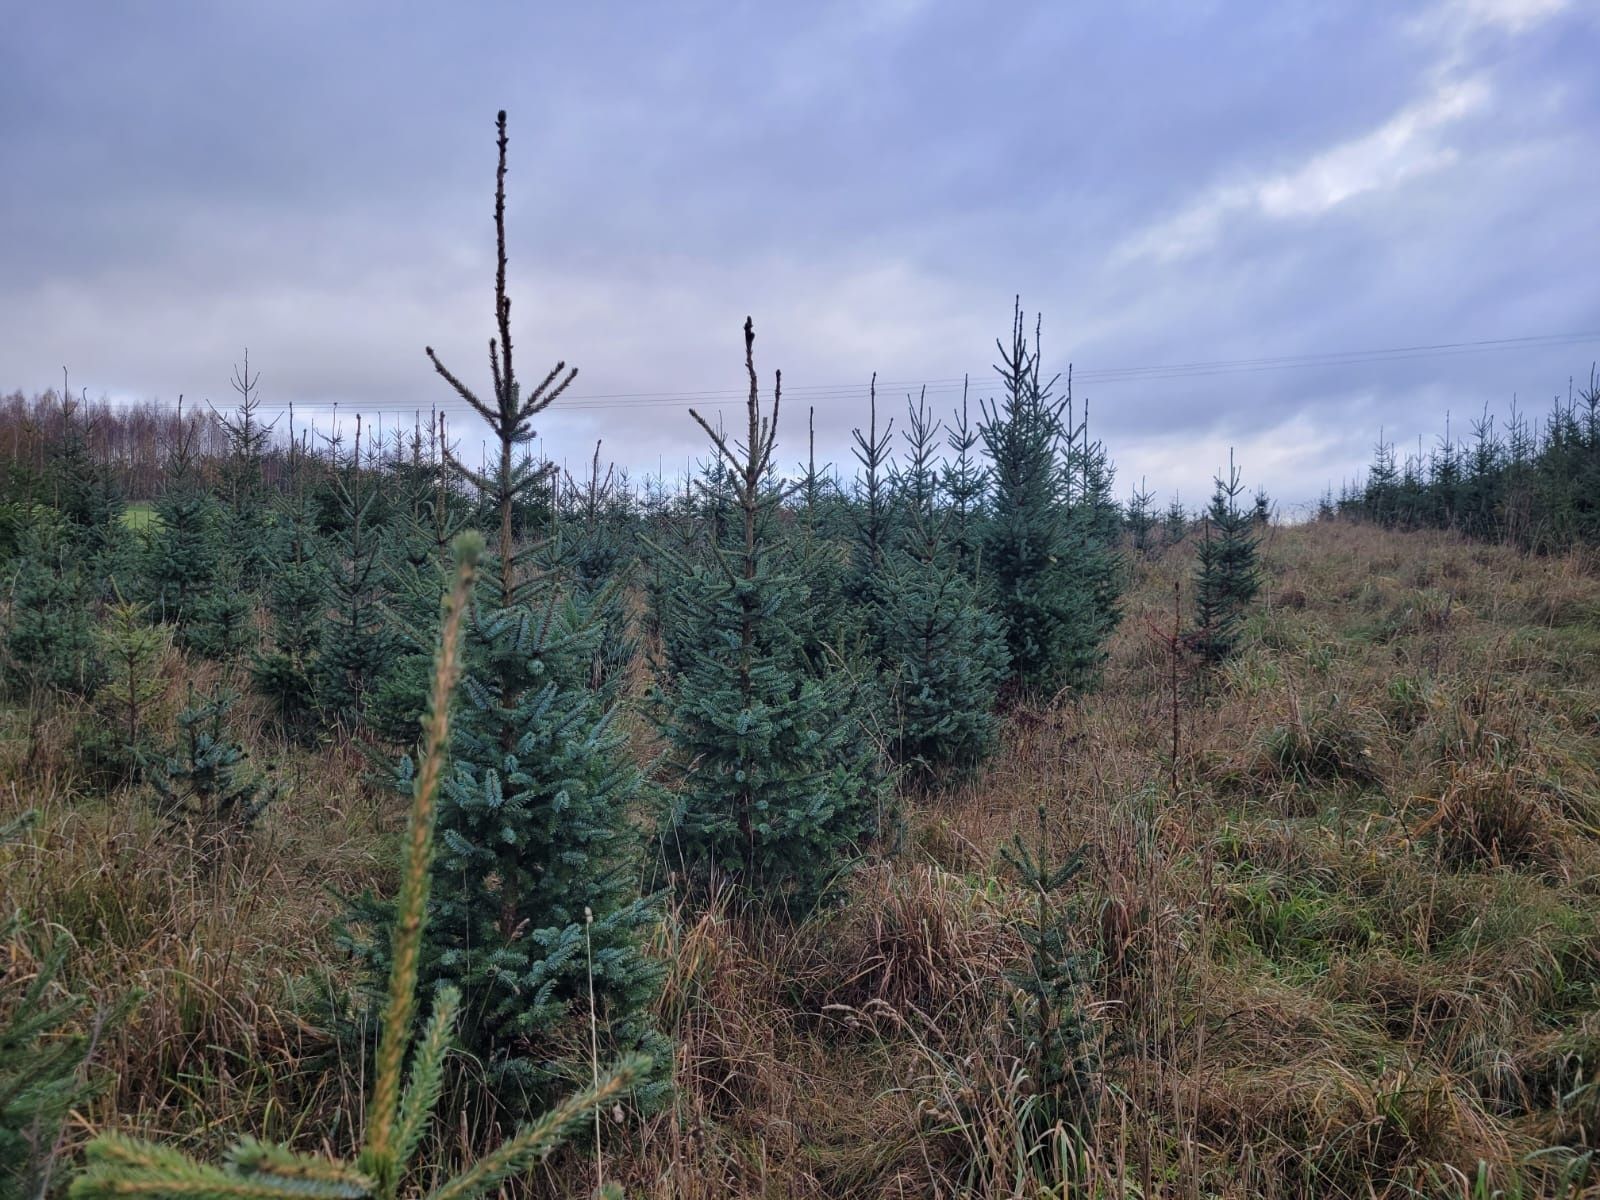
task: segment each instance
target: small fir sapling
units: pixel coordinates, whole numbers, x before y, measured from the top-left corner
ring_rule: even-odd
[[[87,998],[68,991],[60,980],[72,945],[63,933],[47,934],[45,924],[15,915],[0,924],[0,1196],[41,1197],[53,1194],[51,1186],[60,1157],[62,1128],[71,1113],[103,1089],[107,1077],[89,1071],[90,1061],[103,1032],[120,1021],[138,997],[133,994],[111,1008],[90,1012]],[[0,843],[15,837],[26,823],[26,817],[0,829]]]
[[[551,541],[558,547],[555,556],[571,585],[574,601],[586,610],[601,632],[590,670],[590,686],[616,699],[639,650],[627,599],[636,563],[624,497],[620,496],[614,469],[609,466],[602,475],[600,464],[601,442],[597,440],[588,478],[580,482],[566,475],[566,512],[559,536]]]
[[[949,515],[946,537],[958,569],[971,580],[978,581],[980,574],[985,500],[989,490],[990,472],[981,462],[976,452],[981,440],[979,429],[970,424],[967,394],[967,381],[964,376],[962,405],[953,417],[947,432],[947,448],[950,453],[941,470],[941,487],[946,508]]]
[[[450,484],[451,472],[442,452],[447,443],[443,414],[430,415],[425,438],[419,413],[408,444],[397,431],[389,463],[387,485],[399,500],[391,509],[390,550],[384,557],[384,608],[393,645],[386,669],[370,695],[366,717],[371,728],[386,741],[403,745],[413,741],[426,700],[432,653],[422,634],[448,580],[448,547],[466,519],[465,506]]]
[[[419,1030],[419,964],[427,934],[437,796],[450,738],[450,699],[461,670],[461,629],[482,540],[474,535],[461,539],[458,570],[444,606],[441,635],[407,828],[405,866],[391,931],[388,981],[360,1146],[353,1162],[301,1152],[246,1136],[237,1141],[220,1166],[201,1161],[171,1147],[115,1133],[101,1134],[87,1146],[88,1169],[71,1184],[71,1200],[112,1200],[133,1195],[159,1200],[397,1200],[402,1195],[425,1195],[431,1200],[478,1200],[527,1173],[603,1108],[616,1104],[650,1067],[647,1058],[625,1057],[602,1076],[596,1061],[590,1085],[556,1102],[495,1149],[424,1193],[407,1188],[408,1172],[429,1129],[444,1089],[446,1056],[452,1043],[461,996],[448,985],[435,990],[432,1011]],[[597,1180],[601,1194],[614,1199],[621,1192]]]
[[[380,490],[367,468],[361,466],[362,424],[359,415],[356,420],[354,450],[338,471],[332,485],[341,519],[339,531],[326,543],[330,603],[321,624],[315,676],[316,704],[324,717],[349,730],[364,725],[369,700],[394,656],[394,637],[383,608],[385,545],[373,511]]]
[[[254,592],[245,586],[238,561],[230,551],[219,556],[218,572],[212,586],[194,602],[191,619],[185,630],[185,644],[196,653],[218,661],[227,661],[253,651],[259,643]]]
[[[1258,541],[1252,513],[1238,503],[1243,489],[1231,452],[1227,476],[1217,476],[1212,500],[1203,523],[1203,533],[1198,547],[1195,581],[1195,625],[1188,637],[1189,647],[1207,663],[1216,664],[1231,656],[1237,646],[1243,614],[1260,588],[1260,575],[1257,560]]]
[[[104,673],[94,633],[95,589],[68,525],[54,509],[33,505],[20,524],[17,556],[8,568],[8,606],[0,662],[7,691],[16,696],[40,698],[55,691],[91,695]]]
[[[265,465],[277,421],[264,422],[260,415],[259,371],[252,372],[247,348],[241,365],[235,365],[230,384],[240,399],[234,414],[228,415],[212,410],[228,441],[228,454],[222,466],[223,510],[221,518],[224,541],[237,573],[237,584],[254,591],[274,565],[274,548],[266,494]]]
[[[275,795],[275,785],[246,766],[248,756],[227,722],[239,695],[225,690],[210,696],[199,696],[191,687],[186,707],[177,716],[177,738],[165,754],[153,758],[147,774],[159,814],[213,844],[223,845],[248,832]]]
[[[791,534],[795,572],[807,585],[807,604],[796,615],[796,629],[807,662],[814,673],[824,674],[838,665],[842,650],[853,640],[851,630],[855,620],[846,596],[852,573],[850,546],[833,535],[833,509],[839,497],[826,477],[827,466],[819,467],[816,459],[814,409],[808,411],[808,454],[794,495],[797,506],[795,526]]]
[[[869,656],[882,659],[881,600],[879,590],[886,556],[891,544],[892,518],[890,451],[894,422],[891,417],[880,434],[876,417],[876,372],[869,383],[869,420],[867,432],[852,428],[853,453],[859,465],[851,511],[855,532],[852,568],[846,587],[847,600],[858,610]]]
[[[164,493],[157,499],[147,535],[145,579],[154,612],[158,619],[175,627],[180,644],[188,645],[200,601],[209,594],[216,582],[219,565],[218,508],[215,500],[203,484],[194,444],[199,425],[192,419],[184,419],[180,396],[176,435],[166,464]]]
[[[1105,536],[1110,473],[1098,444],[1087,444],[1083,426],[1068,429],[1070,395],[1054,396],[1055,379],[1042,377],[1039,326],[1029,347],[1019,302],[1014,311],[1010,345],[998,341],[1002,398],[984,405],[979,431],[992,464],[992,496],[983,557],[985,576],[1006,631],[1013,686],[1024,692],[1049,695],[1064,689],[1083,690],[1094,682],[1105,653],[1105,644],[1116,619],[1117,565]]]
[[[1166,509],[1162,522],[1164,544],[1169,547],[1177,545],[1188,535],[1190,524],[1189,515],[1179,496],[1175,494]]]
[[[1114,472],[1102,443],[1089,440],[1088,407],[1085,402],[1083,420],[1069,433],[1066,457],[1068,473],[1066,527],[1061,561],[1066,578],[1073,582],[1075,617],[1066,627],[1063,683],[1074,692],[1085,692],[1097,684],[1107,655],[1110,636],[1119,622],[1123,571],[1116,547],[1121,533],[1121,513],[1112,496]],[[1072,389],[1069,370],[1067,393],[1070,413]]]
[[[1018,922],[1018,930],[1029,951],[1027,965],[1006,975],[1014,990],[1010,1017],[1012,1030],[1021,1039],[1023,1066],[1032,1085],[1025,1122],[1031,1139],[1030,1156],[1047,1149],[1046,1142],[1057,1129],[1064,1129],[1081,1144],[1091,1138],[1103,1097],[1100,1034],[1087,1003],[1086,986],[1090,974],[1086,951],[1073,946],[1071,927],[1057,897],[1073,883],[1085,866],[1087,852],[1082,846],[1057,866],[1049,864],[1046,811],[1039,806],[1037,845],[1030,850],[1019,834],[1003,854],[1035,901],[1028,919]]]
[[[150,751],[150,714],[167,686],[160,673],[160,660],[170,641],[165,627],[148,623],[145,605],[117,598],[107,606],[105,618],[95,632],[100,654],[105,666],[105,678],[94,698],[94,721],[79,726],[79,745],[84,762],[96,768],[106,784],[122,783],[140,776]]]
[[[270,632],[270,647],[253,657],[252,679],[255,690],[270,702],[281,724],[300,735],[310,734],[316,706],[316,685],[323,616],[329,605],[329,584],[317,537],[315,513],[302,479],[304,450],[291,440],[288,458],[288,487],[276,501],[272,526],[276,544],[276,563],[265,590]]]
[[[1157,514],[1154,505],[1154,495],[1141,479],[1140,486],[1132,492],[1126,510],[1126,523],[1133,550],[1141,556],[1149,556],[1154,544],[1153,534],[1157,521]]]
[[[1266,527],[1271,522],[1273,510],[1272,502],[1265,489],[1263,485],[1257,488],[1253,501],[1251,516],[1253,524],[1260,528]]]

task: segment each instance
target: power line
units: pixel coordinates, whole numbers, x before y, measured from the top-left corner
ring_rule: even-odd
[[[1520,349],[1545,349],[1600,342],[1600,331],[1546,334],[1381,348],[1075,370],[1074,385],[1115,385],[1284,371],[1371,365],[1436,358],[1450,358]],[[570,392],[556,413],[658,408],[717,407],[743,403],[748,392],[742,388],[600,393]],[[863,383],[786,385],[785,397],[810,403],[860,398],[866,389]],[[879,380],[879,391],[922,390],[936,396],[960,392],[967,384],[961,376],[926,379]],[[445,396],[424,406],[365,408],[371,415],[437,412],[453,417],[476,415],[460,397]],[[296,402],[295,411],[313,417],[328,417],[340,410],[352,415],[363,413],[363,406],[338,402]],[[269,401],[263,407],[286,412],[288,405],[274,405]],[[174,407],[176,402],[152,401],[160,407]]]
[[[1394,356],[1429,357],[1512,348],[1600,341],[1600,331],[1553,334],[1388,348],[1265,357],[1080,370],[1073,373],[1076,382],[1101,382],[1154,375],[1158,377],[1215,373],[1227,371],[1311,367],[1332,363],[1369,360],[1380,361]],[[691,403],[700,398],[729,397],[743,401],[744,389],[706,389],[695,391],[574,394],[573,400],[600,401],[679,399]],[[858,384],[795,385],[785,389],[786,394],[798,396],[858,394],[864,385]],[[879,388],[960,388],[964,381],[960,376],[922,380],[879,380]]]

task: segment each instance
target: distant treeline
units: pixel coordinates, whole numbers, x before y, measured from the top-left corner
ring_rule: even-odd
[[[173,446],[187,440],[201,459],[220,460],[228,451],[228,434],[220,417],[205,403],[174,405],[152,401],[125,403],[66,398],[54,389],[29,397],[19,390],[0,398],[0,486],[9,497],[40,489],[50,474],[50,457],[64,445],[75,443],[127,500],[149,501],[162,492],[166,465]],[[287,429],[268,451],[265,468],[274,482],[281,482],[278,460],[288,455]]]
[[[1503,424],[1487,413],[1473,423],[1468,439],[1457,439],[1447,428],[1432,450],[1398,458],[1394,444],[1380,439],[1365,480],[1324,498],[1318,515],[1351,517],[1393,528],[1438,528],[1458,530],[1473,537],[1506,542],[1540,553],[1600,543],[1600,379],[1592,371],[1588,387],[1555,403],[1543,421],[1532,422],[1515,408]]]

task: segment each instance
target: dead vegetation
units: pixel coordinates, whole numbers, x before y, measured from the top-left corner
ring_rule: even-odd
[[[1600,1186],[1588,1158],[1600,1130],[1600,578],[1578,558],[1532,558],[1439,535],[1324,523],[1276,531],[1264,553],[1269,585],[1235,661],[1209,679],[1185,679],[1173,765],[1166,656],[1153,641],[1189,555],[1130,560],[1135,579],[1103,689],[1083,702],[1009,724],[1004,750],[981,776],[942,794],[906,797],[904,850],[853,873],[844,904],[787,925],[723,901],[665,912],[653,947],[668,969],[658,1017],[677,1042],[675,1105],[644,1123],[619,1120],[604,1135],[608,1174],[638,1196],[1020,1196],[1028,1090],[1005,1014],[1026,900],[998,853],[1046,805],[1054,851],[1091,848],[1069,907],[1076,938],[1095,964],[1087,1001],[1102,1047],[1105,1099],[1093,1138],[1055,1146],[1060,1194],[1178,1196],[1566,1196]],[[111,1121],[208,1151],[238,1129],[338,1152],[362,1121],[363,1041],[334,1018],[357,975],[334,937],[339,895],[392,886],[401,807],[350,749],[295,750],[252,731],[253,757],[274,766],[283,791],[237,859],[205,873],[189,868],[145,805],[82,801],[70,753],[73,713],[29,731],[8,713],[1,817],[41,810],[29,839],[0,849],[5,905],[47,916],[76,943],[68,983],[104,1001],[135,988],[144,1000],[99,1051],[118,1082],[76,1120],[74,1140]],[[528,1182],[536,1194],[583,1195],[592,1161],[561,1157]],[[434,1158],[444,1164],[487,1138],[463,1117],[436,1130]],[[175,690],[186,667],[176,654],[166,664]]]

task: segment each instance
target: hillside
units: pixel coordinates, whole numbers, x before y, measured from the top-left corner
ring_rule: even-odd
[[[944,791],[903,791],[892,843],[848,878],[845,901],[789,924],[728,902],[668,905],[651,942],[667,973],[655,1016],[676,1044],[675,1097],[663,1113],[607,1132],[607,1173],[641,1196],[1011,1195],[1028,1092],[1016,1065],[1021,1034],[1006,1013],[1037,902],[1002,855],[1015,836],[1035,847],[1042,808],[1049,860],[1085,847],[1082,870],[1058,895],[1084,979],[1068,991],[1105,1083],[1087,1146],[1064,1147],[1063,1175],[1128,1195],[1549,1195],[1581,1177],[1600,1129],[1600,1055],[1600,577],[1579,556],[1534,558],[1440,534],[1328,522],[1270,529],[1262,547],[1266,581],[1238,655],[1212,676],[1181,670],[1175,712],[1169,651],[1175,581],[1188,585],[1194,556],[1186,546],[1127,558],[1132,579],[1101,688],[1081,700],[1009,712],[1001,750],[974,779]],[[6,710],[0,820],[40,809],[30,835],[0,850],[0,902],[47,917],[75,943],[62,983],[106,1003],[135,988],[144,1000],[95,1050],[116,1081],[69,1126],[72,1141],[109,1122],[208,1149],[241,1128],[311,1148],[343,1149],[362,1117],[362,1032],[338,1022],[360,977],[334,929],[348,895],[392,891],[403,805],[348,742],[301,748],[275,735],[258,698],[237,709],[249,749],[282,789],[244,851],[201,871],[131,788],[99,798],[84,783],[74,739],[82,714],[61,706],[31,730],[25,706]],[[454,1161],[485,1142],[492,1122],[466,1071],[429,1156]],[[190,683],[206,688],[244,669],[193,660],[168,647],[159,667],[168,722]],[[573,1150],[547,1167],[551,1194],[581,1194],[591,1157]],[[27,972],[27,944],[16,944],[9,969]]]

